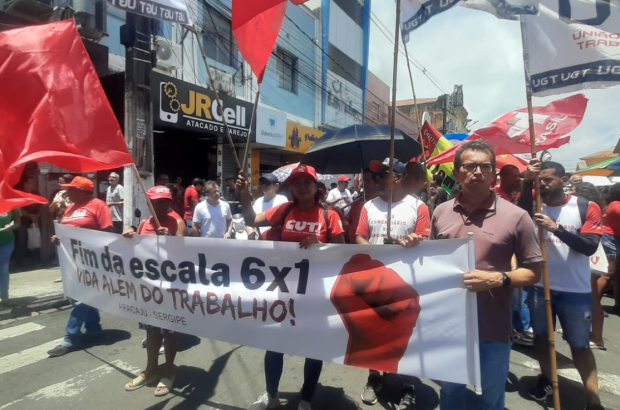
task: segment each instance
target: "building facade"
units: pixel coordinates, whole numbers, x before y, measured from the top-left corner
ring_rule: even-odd
[[[468,119],[468,113],[464,106],[463,85],[455,85],[452,93],[442,95],[436,98],[429,98],[417,99],[420,116],[427,112],[430,116],[432,125],[443,134],[460,133],[470,133],[468,126],[471,120]],[[414,101],[411,99],[405,100],[397,101],[397,108],[411,118],[415,119]]]

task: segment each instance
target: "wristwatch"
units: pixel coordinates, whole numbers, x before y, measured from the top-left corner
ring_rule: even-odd
[[[501,272],[501,273],[503,276],[502,286],[505,287],[510,287],[511,283],[511,278],[508,276],[506,272]]]

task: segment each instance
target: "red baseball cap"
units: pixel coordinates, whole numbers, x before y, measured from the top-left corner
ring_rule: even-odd
[[[340,175],[338,178],[338,182],[346,182],[350,181],[350,178],[345,175]]]
[[[288,182],[291,184],[297,179],[304,177],[309,178],[318,183],[318,179],[314,167],[308,165],[300,164],[293,170],[288,178]]]
[[[158,186],[154,186],[147,190],[147,195],[151,200],[162,199],[167,199],[172,200],[172,196],[170,190],[166,186],[160,185],[156,185]]]
[[[85,191],[92,192],[94,191],[94,183],[89,179],[85,177],[79,176],[75,176],[70,184],[60,184],[61,188],[65,189],[72,188],[77,188],[81,189]]]

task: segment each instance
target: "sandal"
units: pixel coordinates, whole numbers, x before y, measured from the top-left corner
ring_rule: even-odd
[[[593,343],[595,342],[590,342],[589,344],[589,348],[592,350],[596,350],[607,351],[607,349],[604,345],[600,345]]]
[[[173,378],[163,377],[162,377],[157,386],[154,393],[155,396],[158,397],[164,396],[170,393],[174,384],[175,376],[171,377]]]
[[[158,379],[158,375],[156,374],[152,376],[152,377],[148,379],[144,377],[144,373],[141,373],[140,375],[129,382],[125,385],[125,390],[128,391],[133,391],[138,389],[146,385],[154,382]]]

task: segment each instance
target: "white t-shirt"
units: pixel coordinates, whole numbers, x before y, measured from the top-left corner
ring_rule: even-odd
[[[330,191],[327,197],[327,202],[331,202],[343,196],[347,196],[347,199],[341,199],[333,205],[339,208],[343,208],[352,201],[352,198],[349,190],[347,189],[341,192],[338,187],[336,187]],[[344,214],[347,216],[350,210],[350,206],[344,209]]]
[[[430,230],[430,218],[428,208],[424,202],[417,198],[407,194],[401,201],[393,202],[392,207],[391,236],[399,240],[413,233],[424,236],[429,236]],[[361,213],[359,223],[356,234],[368,238],[369,242],[373,244],[384,244],[384,238],[387,237],[387,215],[388,203],[379,197],[365,203]]]
[[[108,204],[114,202],[120,202],[124,200],[124,192],[122,184],[118,184],[113,190],[112,186],[108,186],[106,196],[106,203]],[[111,212],[113,221],[122,221],[123,211],[123,206],[119,205],[115,205],[110,207]]]
[[[551,290],[578,293],[591,293],[591,288],[590,277],[591,277],[589,257],[572,249],[551,232],[545,230],[545,239],[550,288]],[[553,206],[542,205],[542,213],[548,216],[567,231],[574,234],[584,233],[602,235],[601,212],[599,206],[592,202],[589,203],[585,222],[583,226],[578,206],[578,198],[568,194],[566,203]],[[542,280],[536,286],[543,287]]]
[[[200,224],[200,237],[219,238],[223,238],[228,228],[228,221],[232,220],[231,210],[229,204],[221,200],[220,200],[216,206],[210,205],[208,201],[201,202],[196,206],[193,217],[193,222]]]
[[[271,200],[267,201],[264,200],[264,196],[259,198],[254,202],[252,206],[254,211],[257,215],[268,210],[269,209],[288,202],[288,200],[285,196],[281,195],[275,195]],[[270,229],[269,227],[259,227],[258,229],[262,236],[262,234]]]

